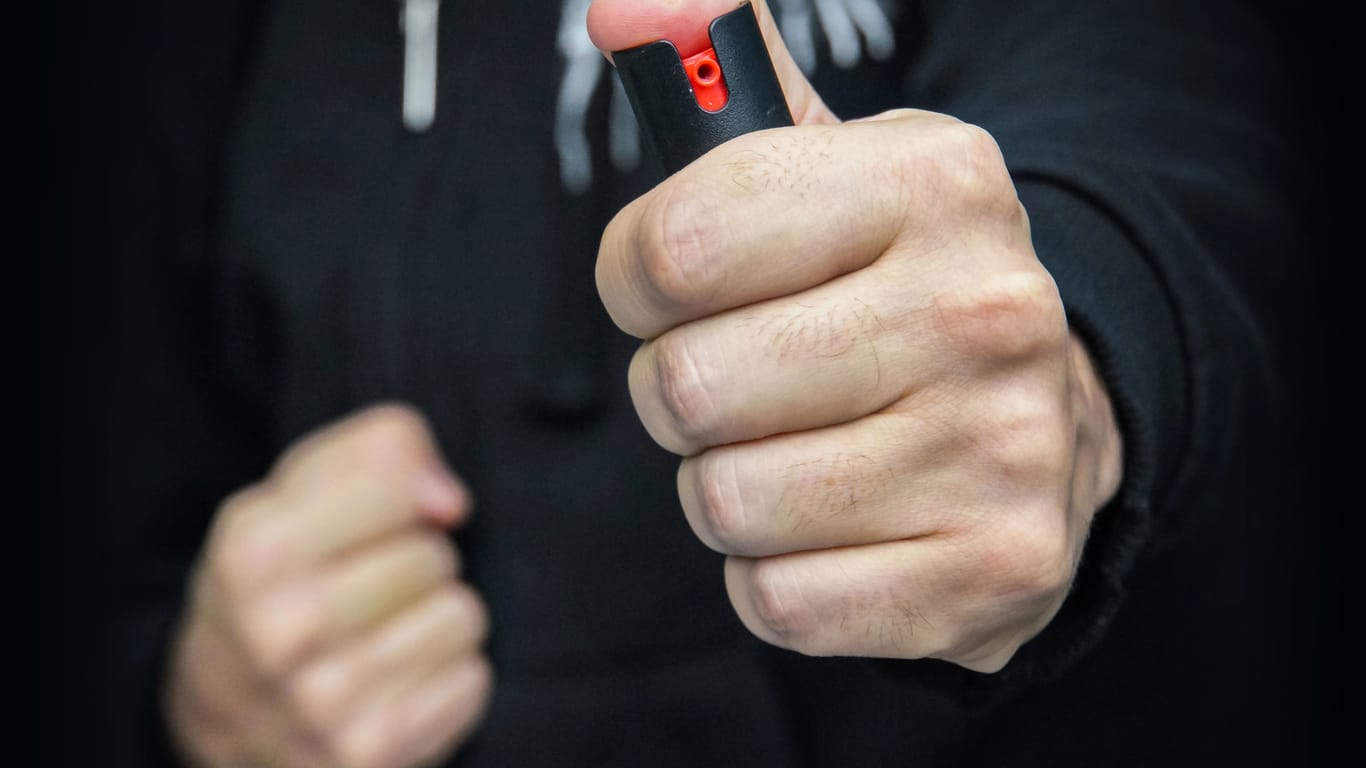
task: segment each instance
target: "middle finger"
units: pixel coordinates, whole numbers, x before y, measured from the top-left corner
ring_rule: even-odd
[[[885,276],[884,270],[869,269],[847,275],[808,291],[698,320],[674,329],[642,346],[631,363],[629,377],[631,394],[644,427],[661,446],[680,455],[692,455],[707,447],[843,423],[880,410],[907,394],[934,372],[931,297],[914,295]]]

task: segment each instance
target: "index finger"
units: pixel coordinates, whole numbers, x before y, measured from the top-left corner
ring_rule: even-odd
[[[432,430],[423,416],[413,408],[398,403],[385,403],[367,408],[309,434],[292,445],[271,471],[270,483],[288,491],[303,494],[327,490],[341,478],[351,476],[370,476],[405,492],[410,500],[433,522],[446,526],[457,522],[470,506],[470,494],[454,473],[447,468]]]
[[[338,559],[367,544],[405,530],[430,524],[405,489],[363,473],[339,476],[328,487],[306,490],[300,488],[278,489],[256,486],[234,495],[227,503],[211,544],[217,554],[226,586],[236,591],[252,591],[310,571],[331,560]]]
[[[801,291],[872,263],[895,242],[916,202],[914,195],[934,195],[933,189],[915,190],[912,167],[888,158],[915,159],[933,154],[922,150],[933,140],[901,125],[889,130],[887,119],[830,126],[789,127],[747,134],[716,148],[623,209],[605,229],[595,275],[602,301],[615,323],[628,334],[649,340],[676,325],[724,310]],[[929,125],[951,120],[933,113],[908,111],[896,117]]]

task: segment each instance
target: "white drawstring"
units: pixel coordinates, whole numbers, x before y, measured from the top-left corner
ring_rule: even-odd
[[[565,71],[558,93],[554,131],[555,146],[559,157],[562,184],[570,193],[579,194],[589,189],[592,180],[591,155],[585,129],[586,114],[604,65],[603,58],[593,45],[587,33],[586,18],[591,0],[565,0],[556,45],[565,61]]]
[[[812,15],[811,0],[779,0],[778,8],[775,12],[780,31],[791,55],[803,73],[809,75],[815,72],[817,56],[812,24]]]

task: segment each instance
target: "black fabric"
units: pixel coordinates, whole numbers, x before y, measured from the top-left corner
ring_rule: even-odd
[[[455,765],[1127,765],[1276,762],[1278,697],[1294,689],[1289,661],[1259,675],[1288,635],[1265,631],[1252,595],[1271,582],[1266,529],[1293,502],[1301,465],[1285,459],[1293,431],[1275,413],[1299,406],[1280,317],[1281,288],[1300,285],[1294,199],[1303,188],[1279,48],[1260,17],[1236,2],[925,2],[900,9],[897,57],[845,73],[823,61],[815,84],[846,118],[900,105],[939,109],[989,128],[1000,143],[1032,222],[1036,246],[1113,393],[1125,434],[1126,480],[1117,501],[1098,515],[1074,589],[1058,618],[999,675],[980,676],[941,663],[811,659],[770,648],[746,634],[726,602],[718,558],[694,540],[676,506],[673,458],[652,445],[633,415],[623,377],[635,343],[610,328],[591,285],[596,239],[610,214],[645,188],[644,174],[616,176],[605,165],[602,88],[590,124],[598,174],[587,197],[562,191],[549,131],[560,67],[554,46],[559,4],[545,0],[443,3],[437,121],[426,135],[408,134],[399,123],[400,47],[393,3],[379,0],[220,1],[191,9],[169,4],[150,21],[155,48],[127,104],[143,219],[120,292],[117,368],[109,377],[114,490],[105,509],[115,575],[115,737],[101,762],[153,766],[170,760],[156,701],[163,659],[190,565],[219,499],[262,473],[283,447],[309,429],[379,399],[407,399],[427,412],[449,459],[480,499],[474,523],[457,535],[471,579],[490,603],[499,687],[488,721]]]

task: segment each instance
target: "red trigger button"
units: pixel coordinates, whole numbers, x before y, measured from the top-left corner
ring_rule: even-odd
[[[701,108],[709,112],[716,112],[723,108],[728,100],[728,92],[713,48],[708,48],[683,60],[683,64],[693,89],[696,100]]]

